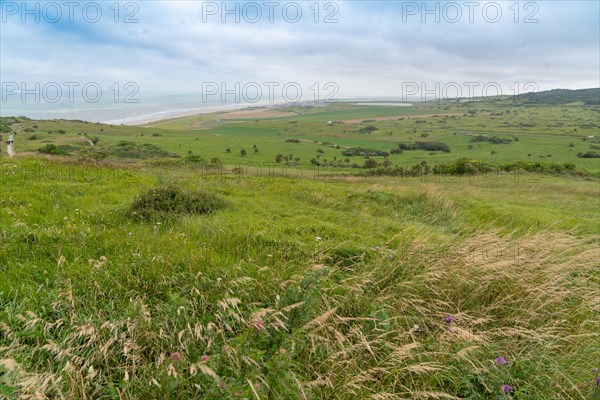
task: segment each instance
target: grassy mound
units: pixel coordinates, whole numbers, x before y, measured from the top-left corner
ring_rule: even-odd
[[[178,187],[174,186],[169,186],[151,189],[134,200],[129,208],[130,216],[141,221],[150,221],[171,219],[179,215],[189,214],[190,215],[197,215],[208,214],[225,206],[225,202],[221,198],[214,194],[202,191],[185,191]]]

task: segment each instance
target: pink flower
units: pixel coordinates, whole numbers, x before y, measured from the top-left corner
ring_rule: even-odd
[[[502,389],[504,393],[509,394],[507,393],[511,393],[513,392],[513,388],[509,385],[506,384],[502,385]]]
[[[200,361],[203,363],[205,363],[209,360],[209,356],[207,355],[203,355],[200,357]]]
[[[256,382],[255,387],[257,390],[260,390],[261,386],[258,382],[257,384]]]
[[[280,354],[285,354],[287,352],[285,348],[280,348],[279,351]]]
[[[499,367],[500,366],[507,364],[507,362],[505,358],[503,357],[497,357],[496,359],[496,363]]]
[[[260,319],[256,319],[258,320],[253,321],[250,326],[252,328],[250,329],[263,330],[265,329],[265,322]]]
[[[170,358],[173,362],[177,362],[180,361],[181,357],[181,354],[178,352],[173,352],[172,354],[171,352]]]
[[[455,320],[454,319],[452,315],[448,315],[444,317],[444,321],[447,323],[451,323]]]

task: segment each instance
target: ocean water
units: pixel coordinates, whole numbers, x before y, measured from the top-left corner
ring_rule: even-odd
[[[88,102],[80,98],[76,98],[71,101],[61,101],[54,103],[45,101],[41,98],[36,100],[32,94],[23,98],[19,95],[1,97],[0,106],[0,116],[24,116],[35,119],[65,119],[116,124],[135,125],[172,118],[233,109],[263,106],[279,106],[285,103],[281,101],[237,102],[233,98],[228,102],[213,100],[203,101],[202,96],[184,95],[149,96],[132,103],[117,102],[102,99],[94,103]]]
[[[232,97],[225,102],[220,99],[203,99],[201,95],[166,95],[138,96],[135,102],[116,102],[109,98],[103,97],[98,101],[93,103],[80,98],[75,98],[70,101],[66,98],[58,102],[45,101],[42,95],[37,99],[32,95],[23,96],[17,93],[10,95],[0,95],[0,116],[24,116],[34,119],[64,119],[127,125],[139,125],[161,120],[205,113],[252,107],[279,107],[292,104],[281,99],[267,99],[255,102],[237,101]],[[400,102],[397,98],[378,98],[353,97],[338,100],[351,102],[358,105],[379,106],[393,106],[404,107],[412,105]],[[320,105],[324,104],[305,101],[301,104]]]

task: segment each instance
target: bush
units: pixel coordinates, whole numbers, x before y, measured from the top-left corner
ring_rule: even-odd
[[[116,146],[112,146],[109,151],[113,156],[121,158],[141,159],[152,158],[179,158],[179,155],[165,151],[155,145],[147,143],[141,144],[141,145],[131,141],[120,141]]]
[[[600,153],[593,151],[589,151],[585,153],[579,153],[578,152],[577,157],[582,158],[600,158]]]
[[[448,145],[444,143],[438,142],[416,142],[412,143],[402,143],[397,146],[402,150],[417,150],[436,151],[440,151],[449,153],[450,149]]]
[[[359,129],[358,132],[359,133],[368,133],[368,134],[378,130],[378,128],[374,126],[370,125]]]
[[[378,167],[379,163],[375,160],[373,159],[367,159],[366,161],[365,159],[364,166],[365,168],[369,168],[369,169]]]
[[[132,218],[142,221],[161,221],[170,219],[180,215],[202,215],[211,213],[222,208],[227,204],[221,198],[214,194],[203,191],[186,191],[176,186],[168,186],[151,189],[134,200],[130,207],[129,213]]]
[[[202,163],[204,162],[204,158],[199,155],[193,154],[187,154],[184,159],[184,163],[188,164],[189,163]]]
[[[38,149],[38,152],[46,154],[57,155],[69,155],[69,153],[63,146],[59,147],[53,144],[49,144],[47,145],[42,147]]]
[[[389,153],[384,151],[374,149],[370,149],[357,147],[358,148],[352,148],[343,150],[342,153],[343,156],[382,156],[386,157],[389,156]]]
[[[489,142],[493,144],[507,144],[511,143],[512,139],[505,139],[494,136],[490,136],[490,137],[483,135],[476,135],[476,136],[471,137],[470,142]]]

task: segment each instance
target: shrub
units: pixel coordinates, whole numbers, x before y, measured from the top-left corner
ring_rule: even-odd
[[[448,145],[444,143],[438,142],[416,142],[412,143],[402,143],[397,146],[402,150],[416,150],[437,151],[441,151],[449,153],[450,149]]]
[[[484,135],[476,135],[476,136],[471,137],[470,142],[489,142],[493,144],[507,144],[511,143],[511,139],[505,139],[494,136],[489,137]]]
[[[589,151],[585,153],[579,153],[578,152],[577,157],[582,158],[600,158],[600,153],[593,151]]]
[[[120,158],[142,159],[149,158],[179,158],[179,155],[165,151],[155,145],[147,143],[141,144],[141,145],[131,141],[120,141],[116,146],[112,146],[109,150],[110,154]]]
[[[184,161],[186,164],[191,163],[203,163],[204,161],[203,157],[202,157],[199,155],[193,154],[189,154],[185,156]]]
[[[378,128],[374,126],[370,125],[364,127],[359,129],[358,132],[359,133],[371,133],[378,130]]]
[[[366,161],[365,159],[364,166],[366,168],[376,168],[379,164],[376,160],[372,159],[367,159]]]
[[[69,155],[69,153],[63,146],[59,147],[53,144],[49,144],[47,145],[42,147],[38,149],[38,152],[46,154],[57,155]]]
[[[357,147],[358,148],[352,148],[343,150],[342,153],[343,156],[382,156],[386,157],[389,156],[389,153],[384,151]]]
[[[142,221],[158,221],[167,220],[182,215],[199,215],[208,214],[224,207],[226,204],[222,199],[213,193],[202,191],[186,191],[176,186],[169,186],[151,189],[134,200],[130,206],[129,213],[132,218]]]

